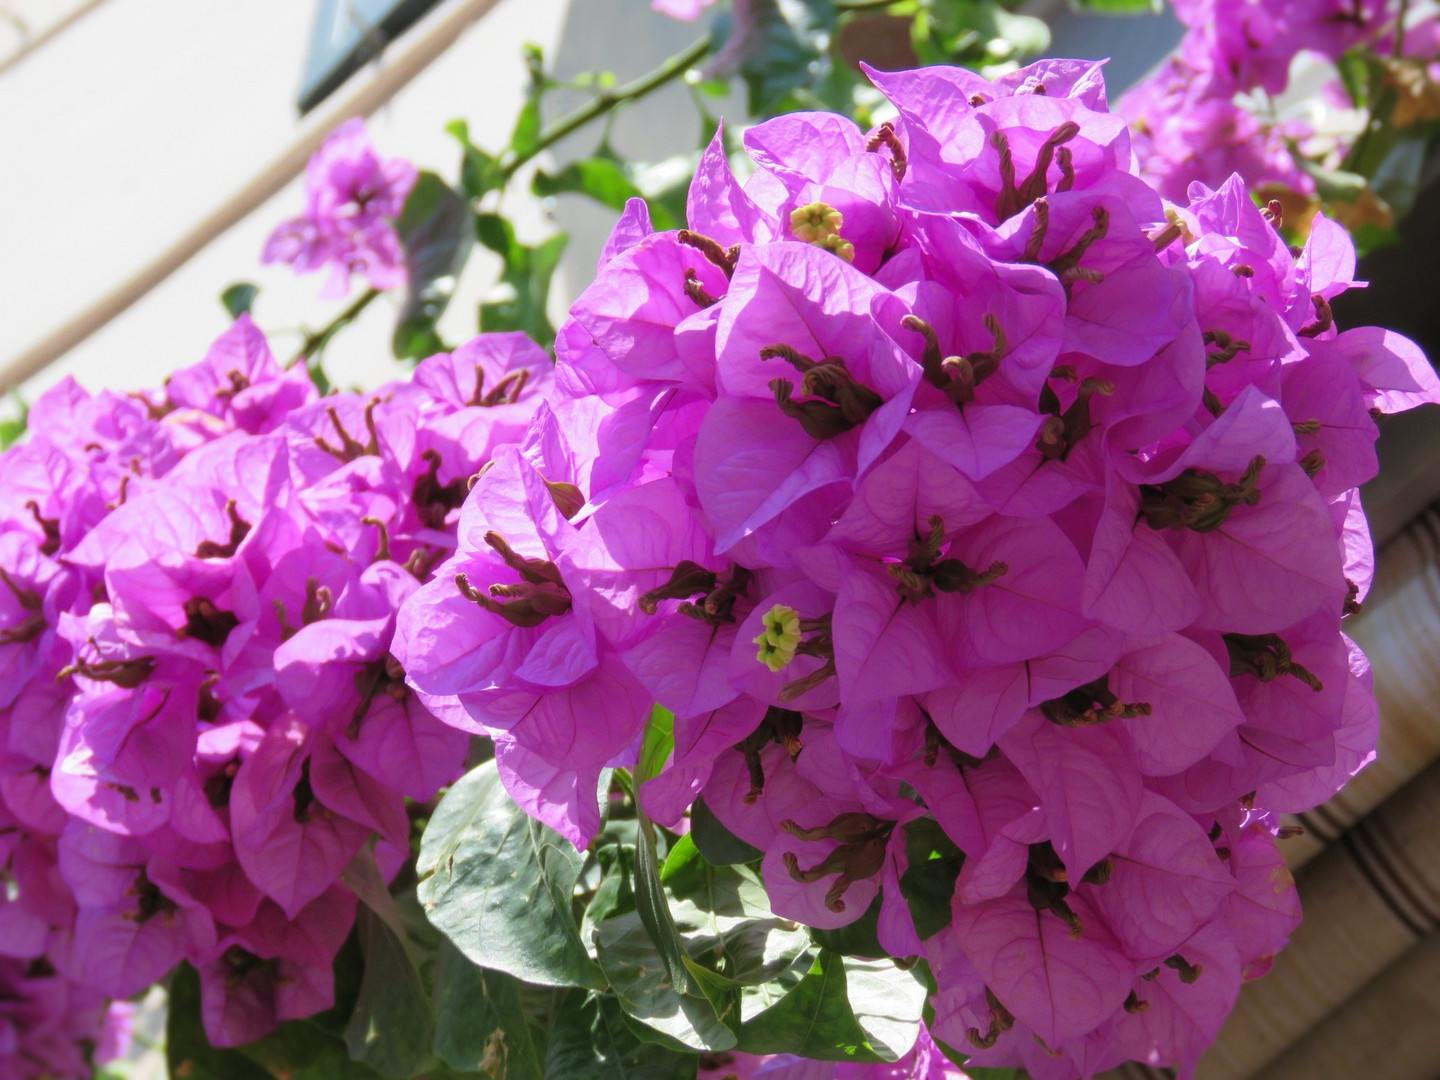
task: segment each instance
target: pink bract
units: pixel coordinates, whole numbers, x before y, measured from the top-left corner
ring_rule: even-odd
[[[222,1046],[259,1038],[281,1020],[309,1016],[333,1003],[331,963],[353,924],[355,897],[338,879],[355,858],[376,859],[387,878],[397,872],[411,841],[405,799],[425,802],[463,772],[469,738],[437,719],[410,688],[392,648],[398,608],[452,551],[466,484],[499,446],[523,433],[550,378],[548,356],[521,334],[492,335],[422,362],[413,380],[320,399],[303,367],[282,368],[247,315],[239,318],[198,365],[179,371],[157,395],[91,397],[67,380],[37,401],[28,441],[0,457],[6,478],[0,513],[0,854],[15,890],[0,903],[0,951],[47,972],[13,991],[23,1003],[31,985],[85,1001],[136,994],[185,959],[201,970],[204,1017],[211,1040]],[[63,1055],[53,1060],[54,1075],[69,1075]]]
[[[524,808],[583,847],[601,826],[595,783],[604,766],[632,764],[653,701],[674,712],[675,755],[640,796],[657,820],[677,826],[697,796],[736,835],[766,852],[762,870],[775,912],[821,928],[844,926],[878,904],[880,943],[894,955],[924,955],[937,977],[935,1036],[984,1064],[1069,1080],[1137,1058],[1187,1071],[1218,1030],[1243,978],[1262,972],[1295,923],[1289,879],[1261,899],[1256,882],[1278,864],[1276,814],[1318,804],[1369,759],[1375,714],[1364,659],[1340,631],[1369,586],[1368,536],[1354,490],[1375,472],[1373,414],[1440,400],[1440,383],[1412,344],[1379,328],[1337,329],[1329,301],[1353,283],[1354,257],[1342,230],[1320,217],[1297,256],[1228,168],[1181,192],[1135,172],[1128,127],[1107,109],[1098,64],[1047,60],[992,83],[958,70],[870,73],[900,116],[868,133],[833,115],[791,114],[750,128],[743,141],[757,168],[740,183],[717,140],[703,157],[689,196],[689,230],[654,233],[642,204],[631,203],[559,337],[556,386],[527,433],[470,492],[452,561],[400,609],[398,649],[409,679],[451,724],[496,738],[501,777]],[[964,857],[948,926],[922,940],[901,891],[912,830],[930,816]],[[744,1076],[788,1075],[789,1061],[717,1062]],[[1259,81],[1272,77],[1264,49],[1245,60]]]
[[[372,289],[386,290],[406,283],[404,255],[392,221],[398,218],[418,173],[404,158],[380,158],[370,143],[363,119],[355,118],[336,128],[309,163],[306,172],[306,207],[301,215],[278,226],[267,240],[262,256],[263,263],[286,262],[303,274],[327,267],[330,275],[321,295],[330,299],[347,295],[352,275],[361,275]]]

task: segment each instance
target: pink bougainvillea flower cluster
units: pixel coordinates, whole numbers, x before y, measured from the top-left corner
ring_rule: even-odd
[[[1329,302],[1353,283],[1353,249],[1343,229],[1319,217],[1304,250],[1292,253],[1237,176],[1169,205],[1133,170],[1129,127],[1108,109],[1098,65],[1051,60],[990,82],[956,68],[870,74],[900,115],[868,133],[834,114],[788,114],[744,133],[754,172],[737,182],[717,136],[690,188],[687,231],[653,232],[643,203],[631,203],[558,338],[556,385],[521,441],[498,451],[461,509],[456,553],[401,608],[392,652],[437,716],[494,739],[502,779],[521,806],[583,847],[601,826],[596,786],[605,767],[632,764],[653,702],[674,713],[674,759],[640,794],[651,816],[675,825],[699,797],[733,833],[764,851],[763,876],[776,913],[822,929],[848,924],[876,906],[880,944],[894,956],[924,956],[936,976],[934,1036],[986,1066],[1024,1066],[1039,1080],[1088,1076],[1130,1058],[1190,1070],[1232,1006],[1242,980],[1262,973],[1300,916],[1277,846],[1278,814],[1316,806],[1371,757],[1377,719],[1366,660],[1341,630],[1370,587],[1372,553],[1356,487],[1376,472],[1374,416],[1440,399],[1440,383],[1413,344],[1381,329],[1335,327]],[[921,938],[902,890],[912,835],[937,827],[964,856],[947,925]]]
[[[1183,202],[1190,182],[1217,185],[1234,172],[1255,185],[1274,185],[1305,195],[1314,195],[1314,180],[1298,166],[1290,148],[1292,142],[1309,138],[1313,131],[1299,118],[1273,122],[1260,116],[1232,93],[1215,93],[1186,55],[1193,41],[1188,37],[1159,70],[1126,93],[1118,106],[1134,127],[1134,145],[1144,178],[1166,197]]]
[[[1287,88],[1293,60],[1304,51],[1335,64],[1352,47],[1368,43],[1384,54],[1392,52],[1396,21],[1406,7],[1392,0],[1172,0],[1173,10],[1188,29],[1174,53],[1157,70],[1123,96],[1118,110],[1130,120],[1136,133],[1134,146],[1143,176],[1166,198],[1182,202],[1193,180],[1217,188],[1233,171],[1255,186],[1278,185],[1304,195],[1314,195],[1314,179],[1297,165],[1290,147],[1316,134],[1303,119],[1275,120],[1272,109],[1258,108],[1253,94],[1278,95]],[[1432,55],[1435,20],[1425,15],[1423,25],[1408,25],[1403,51],[1408,55]],[[1346,98],[1337,78],[1334,83],[1337,99]]]
[[[468,738],[432,715],[409,689],[390,647],[396,610],[453,548],[457,507],[494,447],[521,435],[550,376],[548,356],[519,333],[483,336],[420,364],[412,379],[366,394],[317,395],[303,367],[281,368],[250,319],[243,315],[198,365],[175,373],[160,394],[90,396],[68,379],[35,402],[28,440],[0,457],[0,863],[9,889],[0,895],[0,951],[23,960],[42,959],[71,981],[116,998],[136,994],[186,958],[200,970],[205,1024],[214,1043],[230,1045],[262,1036],[280,1020],[311,1015],[333,1003],[331,962],[353,923],[356,897],[340,878],[359,856],[391,877],[411,851],[406,799],[423,802],[463,770]]]
[[[1400,6],[1389,0],[1203,0],[1171,0],[1176,15],[1189,31],[1188,50],[1217,92],[1247,91],[1258,87],[1270,94],[1281,94],[1288,82],[1291,63],[1298,52],[1308,50],[1335,61],[1350,47],[1391,33]]]
[[[327,298],[343,297],[349,292],[351,276],[360,275],[373,289],[386,290],[406,283],[404,256],[393,222],[399,216],[418,172],[405,158],[381,158],[371,144],[363,120],[355,118],[338,127],[309,162],[306,172],[306,204],[303,214],[278,226],[266,242],[262,262],[292,264],[299,274],[327,268],[330,273],[321,295]]]
[[[117,1059],[127,1052],[130,1040],[129,1023],[131,1007],[124,1004],[107,1005],[103,995],[60,976],[43,960],[24,961],[7,956],[0,958],[0,1060],[4,1066],[3,1075],[14,1080],[88,1080],[95,1075],[94,1066]]]

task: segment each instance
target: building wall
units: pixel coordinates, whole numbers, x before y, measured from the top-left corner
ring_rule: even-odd
[[[313,5],[292,0],[253,0],[240,6],[215,0],[109,0],[13,69],[0,74],[0,140],[7,166],[0,170],[0,203],[8,208],[0,230],[0,364],[39,339],[162,251],[237,190],[294,139],[301,126],[292,103],[308,44]],[[235,280],[252,280],[263,288],[254,313],[281,352],[295,348],[300,324],[323,325],[344,303],[319,301],[320,276],[297,278],[287,267],[261,268],[258,255],[272,226],[301,209],[304,194],[298,178],[125,313],[23,387],[30,398],[67,373],[92,387],[135,388],[157,384],[169,370],[195,361],[228,321],[217,294]],[[466,118],[481,145],[502,146],[521,103],[525,77],[520,47],[531,40],[553,51],[568,7],[566,0],[504,0],[371,119],[378,146],[450,177],[458,172],[458,148],[442,129],[450,119]],[[382,302],[334,345],[329,360],[346,381],[373,384],[401,370],[387,359],[390,313]],[[444,329],[460,339],[473,330],[474,302],[494,275],[495,263],[476,258]],[[517,192],[505,204],[524,234],[536,239],[552,229],[538,200]]]

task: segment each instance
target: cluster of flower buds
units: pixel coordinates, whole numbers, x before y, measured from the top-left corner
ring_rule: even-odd
[[[0,856],[7,889],[0,893],[0,948],[114,998],[136,994],[186,958],[201,971],[205,1023],[214,1043],[228,1045],[262,1036],[280,1020],[310,1015],[332,1004],[332,960],[353,925],[356,897],[340,878],[358,856],[391,878],[411,852],[407,800],[423,803],[463,771],[469,740],[418,702],[390,648],[397,608],[453,549],[456,512],[494,447],[522,434],[551,375],[549,357],[521,334],[488,335],[421,363],[412,379],[366,394],[317,395],[303,366],[281,367],[248,317],[243,315],[198,364],[174,374],[160,393],[91,396],[67,379],[32,408],[29,439],[0,457]]]
[[[1314,807],[1370,757],[1377,718],[1365,659],[1340,630],[1371,582],[1371,546],[1355,488],[1376,472],[1374,415],[1440,399],[1440,383],[1412,343],[1377,328],[1335,328],[1329,301],[1352,284],[1353,248],[1342,228],[1318,217],[1304,250],[1292,251],[1237,177],[1171,206],[1133,171],[1128,124],[1108,111],[1098,64],[1044,61],[994,82],[948,67],[870,76],[899,113],[868,134],[834,114],[788,114],[744,133],[754,173],[737,182],[717,135],[690,189],[687,230],[654,233],[641,202],[628,207],[560,334],[555,388],[518,445],[500,449],[461,510],[457,551],[401,609],[392,652],[439,716],[494,739],[501,777],[521,806],[583,847],[601,825],[596,786],[605,767],[631,763],[654,701],[674,713],[675,755],[640,795],[653,818],[674,825],[697,800],[764,855],[763,877],[777,915],[835,929],[877,908],[879,942],[893,957],[923,956],[936,976],[934,1036],[988,1066],[1024,1066],[1039,1080],[1087,1076],[1130,1058],[1189,1067],[1215,1035],[1244,978],[1260,974],[1299,918],[1277,843],[1278,813]],[[913,838],[941,832],[963,857],[947,926],[920,936],[904,891]]]
[[[1125,94],[1118,108],[1134,125],[1142,175],[1166,198],[1182,201],[1192,180],[1216,187],[1234,171],[1254,187],[1277,186],[1306,196],[1315,194],[1314,178],[1297,165],[1291,146],[1318,134],[1308,119],[1297,116],[1277,120],[1273,108],[1260,108],[1252,98],[1258,90],[1273,96],[1285,91],[1296,56],[1307,52],[1335,65],[1350,48],[1366,43],[1385,56],[1393,52],[1397,21],[1406,14],[1406,5],[1395,0],[1172,0],[1173,11],[1188,29],[1176,50],[1159,69]],[[1401,52],[1410,57],[1434,57],[1440,25],[1432,14],[1408,20]],[[1338,104],[1349,102],[1338,77],[1325,87],[1323,96]]]
[[[363,120],[355,118],[335,130],[309,162],[306,172],[306,206],[302,214],[279,225],[268,239],[261,258],[264,263],[287,263],[303,274],[327,267],[330,275],[320,295],[330,299],[347,295],[352,274],[365,278],[371,288],[385,290],[403,285],[407,279],[404,255],[392,220],[398,219],[417,175],[414,165],[402,158],[380,158],[370,143]]]

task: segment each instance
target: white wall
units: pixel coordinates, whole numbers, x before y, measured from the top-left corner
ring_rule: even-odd
[[[0,363],[41,337],[159,253],[236,190],[293,139],[299,125],[292,102],[308,45],[313,5],[299,0],[110,0],[0,77],[0,231]],[[135,388],[157,384],[168,370],[195,361],[228,321],[217,294],[234,280],[248,279],[263,287],[254,313],[281,353],[294,351],[301,321],[319,327],[345,304],[318,300],[321,276],[297,277],[286,267],[261,268],[258,255],[271,228],[302,206],[298,180],[208,247],[152,293],[22,388],[30,398],[67,373],[94,387]],[[504,0],[370,121],[380,148],[453,178],[459,150],[442,128],[451,118],[467,118],[477,143],[502,147],[524,92],[521,44],[532,40],[554,51],[568,0]],[[390,315],[383,300],[333,345],[326,362],[344,381],[372,384],[399,370],[388,358]],[[495,272],[494,262],[474,258],[444,329],[458,339],[473,331],[474,303]],[[549,231],[542,207],[527,194],[508,198],[506,209],[533,240]]]

